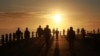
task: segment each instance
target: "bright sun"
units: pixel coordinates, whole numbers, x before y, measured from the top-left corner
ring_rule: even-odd
[[[54,13],[53,18],[56,23],[60,23],[61,19],[61,15],[59,14],[55,14]]]

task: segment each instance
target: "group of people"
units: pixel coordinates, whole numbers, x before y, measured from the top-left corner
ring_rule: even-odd
[[[49,25],[48,25],[43,29],[40,24],[38,28],[37,27],[37,32],[36,32],[38,37],[41,38],[39,37],[44,37],[45,39],[45,40],[47,47],[49,46],[49,42],[51,35],[51,29],[49,27]],[[74,45],[74,41],[76,37],[75,34],[75,30],[74,32],[73,27],[70,27],[70,28],[67,33],[67,38],[69,39],[68,42],[69,40],[69,45],[70,49],[72,49]],[[57,27],[56,30],[54,28],[52,32],[53,34],[53,38],[55,35],[56,39],[57,40],[58,40],[60,32]],[[63,29],[63,36],[65,36],[65,29]]]
[[[38,37],[38,38],[43,37],[45,38],[46,46],[49,47],[49,42],[51,35],[51,28],[50,30],[49,25],[45,25],[47,26],[43,29],[40,24],[39,27],[37,29],[36,33]],[[23,38],[23,34],[20,29],[19,27],[18,29],[17,29],[15,34],[18,41],[22,38]],[[26,30],[24,32],[24,37],[25,39],[29,39],[30,37],[30,32],[26,26]]]
[[[23,32],[21,32],[20,28],[18,28],[15,34],[18,41],[22,38],[23,38]],[[26,26],[26,29],[24,33],[24,37],[25,39],[29,39],[30,37],[30,32]]]
[[[45,39],[46,45],[48,49],[49,45],[51,34],[51,28],[50,30],[49,25],[45,25],[47,26],[43,29],[42,29],[40,25],[38,29],[37,27],[37,34],[39,38],[43,36]]]
[[[51,36],[51,28],[50,30],[49,25],[45,25],[47,26],[43,29],[40,24],[39,27],[37,29],[36,34],[38,38],[44,37],[45,38],[46,46],[49,47],[49,44]],[[75,31],[74,32],[73,27],[71,27],[67,30],[67,34],[65,34],[65,29],[63,29],[63,36],[66,37],[69,43],[69,49],[73,49],[76,38]],[[81,33],[82,39],[84,40],[86,35],[86,31],[83,27],[81,30],[81,32],[80,29],[77,29],[77,32],[78,36],[80,32]],[[19,27],[16,32],[16,36],[17,40],[20,40],[23,34],[20,29]],[[56,30],[54,28],[52,32],[53,33],[53,37],[56,36],[56,40],[58,40],[58,39],[60,32],[57,27]],[[25,39],[29,39],[30,37],[30,32],[27,27],[24,33],[24,37]],[[99,30],[98,31],[99,33]]]
[[[38,37],[40,37],[44,36],[46,40],[47,46],[48,46],[51,35],[51,31],[48,25],[47,25],[45,29],[44,27],[44,31],[41,27],[40,25],[37,29],[37,33]],[[73,27],[69,27],[71,28],[67,31],[67,36],[69,44],[69,48],[72,49],[74,46],[74,42],[76,38],[75,31],[74,32]],[[56,31],[54,28],[53,31],[53,37],[55,35],[56,36],[56,40],[58,40],[59,35],[59,31],[57,27]],[[65,35],[65,30],[63,28],[63,35]]]
[[[45,25],[47,26],[43,29],[40,24],[39,27],[38,27],[36,32],[38,37],[41,38],[39,37],[44,37],[45,38],[46,46],[49,47],[49,43],[51,35],[51,28],[50,30],[49,25]],[[72,49],[74,45],[75,37],[76,39],[75,32],[73,29],[73,27],[69,27],[71,28],[67,31],[67,37],[69,44],[70,49]],[[25,39],[29,39],[30,37],[30,32],[27,27],[24,33],[24,37]],[[21,31],[19,27],[16,32],[16,36],[19,41],[23,33]],[[57,34],[56,35],[56,39],[58,40],[59,31],[57,27],[56,31],[55,29],[53,33]],[[64,32],[63,33],[65,34],[65,30],[63,30]]]

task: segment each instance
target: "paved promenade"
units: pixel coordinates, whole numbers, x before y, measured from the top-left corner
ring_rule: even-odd
[[[27,41],[23,40],[22,41],[18,43],[18,42],[7,44],[3,45],[5,46],[0,47],[0,56],[100,56],[100,46],[98,42],[90,39],[86,39],[85,41],[81,40],[80,36],[79,38],[77,38],[76,42],[75,40],[75,45],[73,50],[71,52],[69,49],[68,42],[65,37],[59,37],[59,38],[57,41],[55,37],[54,37],[50,44],[49,48],[46,48],[46,46],[44,40],[45,39],[31,39]]]
[[[57,41],[55,37],[50,48],[46,51],[44,50],[46,50],[45,45],[42,49],[42,50],[38,56],[96,56],[100,55],[100,47],[98,50],[97,44],[91,42],[92,40],[87,41],[89,40],[85,41],[81,40],[81,38],[79,38],[75,41],[75,45],[73,51],[71,51],[69,50],[68,41],[64,38],[66,37],[59,37],[59,41],[58,39]],[[95,44],[95,45],[94,46],[94,44]]]

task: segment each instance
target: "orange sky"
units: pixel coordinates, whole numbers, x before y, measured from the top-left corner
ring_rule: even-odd
[[[45,25],[49,24],[50,26],[50,28],[54,28],[58,27],[59,29],[63,29],[63,28],[67,29],[68,27],[73,26],[75,30],[77,28],[81,28],[83,27],[87,29],[88,30],[90,30],[100,28],[100,2],[99,0],[93,1],[95,0],[86,1],[88,0],[75,0],[77,1],[73,0],[72,1],[68,0],[42,0],[44,1],[40,0],[29,0],[31,1],[25,0],[12,0],[6,1],[2,0],[1,2],[0,0],[0,29],[8,29],[6,30],[0,30],[1,32],[6,31],[16,31],[14,30],[18,28],[16,27],[20,27],[23,31],[25,28],[25,27],[29,27],[30,31],[35,30],[40,24],[44,29]],[[51,19],[52,15],[53,14],[57,14],[55,13],[61,14],[63,15],[61,19],[61,22],[57,23],[56,24],[54,20],[52,17]]]

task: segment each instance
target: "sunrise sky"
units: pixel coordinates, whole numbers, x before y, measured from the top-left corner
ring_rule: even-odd
[[[28,26],[31,31],[34,30],[40,25],[44,28],[46,24],[50,25],[50,28],[54,28],[58,27],[59,29],[63,29],[63,28],[67,29],[68,27],[72,26],[76,29],[77,28],[81,28],[83,27],[89,30],[90,29],[95,29],[100,28],[100,0],[0,0],[0,31],[1,33],[6,32],[12,32],[16,30],[18,26],[19,27],[23,30],[25,30],[26,26],[27,28]],[[54,18],[55,16],[53,15],[60,15],[57,17],[60,17],[60,21],[55,20]]]

